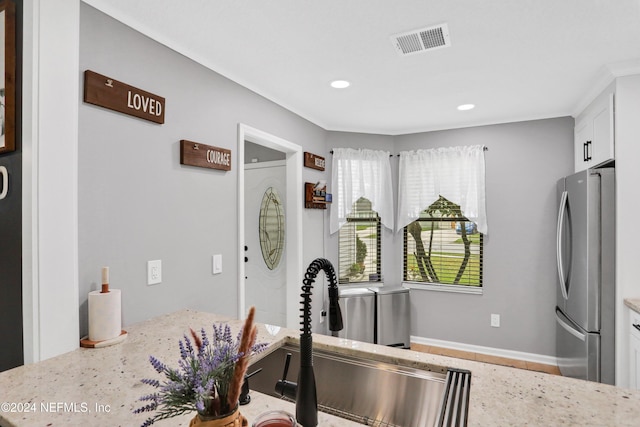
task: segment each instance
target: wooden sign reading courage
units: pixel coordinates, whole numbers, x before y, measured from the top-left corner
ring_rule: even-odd
[[[186,140],[180,140],[180,164],[227,171],[231,171],[231,151],[227,149],[203,144]]]

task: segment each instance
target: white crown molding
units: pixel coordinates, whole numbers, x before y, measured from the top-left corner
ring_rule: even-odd
[[[474,353],[479,353],[487,355],[532,362],[549,365],[557,366],[557,357],[551,356],[543,355],[503,349],[461,343],[415,336],[411,336],[410,340],[413,343],[469,352]]]
[[[218,63],[215,63],[176,40],[150,28],[146,25],[115,8],[108,1],[100,0],[80,0],[125,25],[176,52],[229,80],[247,89],[268,100],[323,129],[327,130],[327,125],[312,115],[292,106],[273,95],[236,76]]]
[[[640,74],[640,59],[633,59],[635,60],[624,61],[608,64],[602,68],[596,81],[586,93],[584,97],[578,102],[573,111],[572,116],[575,118],[610,84],[617,78],[630,75]]]
[[[616,77],[621,77],[631,75],[640,74],[640,58],[632,60],[625,61],[609,64],[608,67],[612,75]]]
[[[498,120],[479,120],[474,122],[449,124],[429,125],[403,129],[378,128],[372,125],[362,128],[358,126],[332,126],[310,113],[283,101],[279,97],[260,88],[238,77],[224,67],[224,65],[210,60],[195,52],[187,46],[156,31],[132,17],[123,13],[108,0],[81,0],[85,3],[95,8],[135,30],[226,78],[273,102],[281,107],[327,131],[376,134],[394,136],[398,136],[410,134],[508,123],[569,116],[576,117],[616,78],[627,75],[640,74],[640,59],[625,61],[604,65],[589,88],[585,89],[584,96],[579,99],[574,108],[561,109],[538,116],[504,117]]]
[[[608,66],[604,66],[601,70],[595,81],[585,93],[585,94],[575,106],[571,115],[575,118],[615,79],[615,77]]]

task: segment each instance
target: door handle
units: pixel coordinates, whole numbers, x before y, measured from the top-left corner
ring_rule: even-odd
[[[2,190],[0,193],[0,200],[4,199],[7,195],[9,182],[8,181],[8,172],[5,166],[0,166],[0,173],[2,180]]]
[[[592,158],[591,154],[592,150],[591,145],[592,145],[592,141],[587,141],[586,145],[586,149],[587,153],[586,160],[588,161],[592,160]]]
[[[566,288],[564,268],[564,260],[562,256],[563,230],[563,224],[567,206],[568,192],[563,190],[558,214],[557,226],[556,247],[557,267],[559,282],[564,300],[568,300],[568,293]]]
[[[586,341],[586,335],[581,333],[578,331],[573,327],[565,322],[558,314],[557,309],[556,312],[556,319],[558,324],[569,333],[582,341]]]

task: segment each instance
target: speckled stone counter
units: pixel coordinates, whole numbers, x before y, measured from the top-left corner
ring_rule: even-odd
[[[137,399],[151,390],[139,380],[143,378],[160,378],[148,362],[148,356],[153,355],[169,365],[177,364],[179,353],[177,342],[190,327],[210,329],[212,323],[227,322],[237,331],[243,322],[212,314],[185,310],[130,326],[128,339],[121,344],[101,349],[79,349],[52,359],[0,373],[0,427],[90,426],[133,427],[142,424],[147,416],[131,414],[138,405]],[[473,371],[468,426],[640,426],[640,392],[506,367],[380,346],[314,334],[314,346],[351,355],[366,357],[424,369],[442,371],[446,365]],[[252,391],[252,402],[240,409],[250,422],[260,413],[272,409],[282,409],[295,413],[295,405]],[[298,332],[290,329],[270,330],[260,325],[258,342],[270,342],[272,348],[296,339]],[[319,412],[319,426],[347,427],[359,424]],[[192,414],[158,422],[157,426],[187,426]],[[387,393],[393,398],[393,391],[380,390]]]
[[[640,299],[634,299],[626,298],[628,299],[624,299],[624,302],[626,306],[627,306],[638,313],[640,313]]]

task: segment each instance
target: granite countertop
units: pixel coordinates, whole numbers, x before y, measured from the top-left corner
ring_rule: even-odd
[[[640,313],[640,298],[636,299],[628,298],[623,300],[625,301],[624,302],[626,306],[627,306],[638,313]]]
[[[183,310],[130,326],[128,339],[119,345],[97,349],[79,349],[42,362],[16,368],[0,373],[0,427],[92,426],[125,427],[141,425],[146,418],[145,414],[135,415],[131,412],[139,406],[138,398],[150,392],[150,388],[139,381],[143,378],[160,378],[148,361],[148,356],[153,355],[169,365],[177,364],[179,353],[177,342],[191,327],[195,330],[205,327],[208,331],[212,323],[227,322],[236,331],[240,329],[242,321],[208,313]],[[314,335],[314,347],[441,372],[445,366],[471,370],[472,378],[468,426],[637,426],[640,419],[640,392],[541,373],[352,341],[323,335]],[[267,410],[283,409],[295,414],[295,406],[291,403],[252,391],[252,402],[240,409],[250,422],[259,414]],[[297,339],[298,331],[282,328],[276,330],[259,325],[258,342],[268,342],[274,348]],[[319,412],[319,426],[346,427],[361,425]],[[157,422],[158,426],[187,426],[193,414]],[[267,352],[256,356],[263,357]]]

